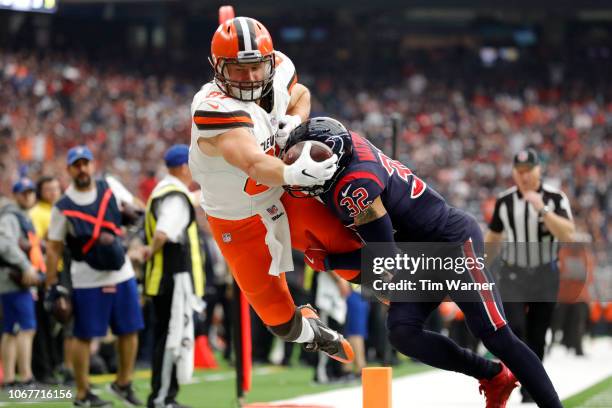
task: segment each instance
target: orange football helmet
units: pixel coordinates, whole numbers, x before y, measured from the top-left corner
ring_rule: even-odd
[[[211,57],[210,62],[214,71],[216,84],[228,95],[243,101],[254,101],[266,95],[272,88],[272,82],[275,71],[275,60],[272,39],[266,28],[257,20],[247,17],[237,17],[227,21],[219,26],[213,37],[211,45]],[[229,79],[228,70],[228,64],[254,64],[257,63],[264,63],[264,79],[254,81],[237,81]]]

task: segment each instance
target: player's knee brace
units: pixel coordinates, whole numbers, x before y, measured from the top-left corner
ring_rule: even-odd
[[[291,319],[287,322],[279,325],[272,326],[268,326],[268,330],[272,333],[280,338],[285,341],[292,342],[296,340],[299,336],[302,330],[302,315],[297,308],[294,314]]]

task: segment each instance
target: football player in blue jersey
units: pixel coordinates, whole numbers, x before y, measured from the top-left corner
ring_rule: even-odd
[[[483,237],[479,225],[471,215],[446,203],[443,197],[401,163],[388,157],[368,141],[330,117],[311,118],[293,130],[285,147],[284,153],[302,141],[316,141],[326,143],[338,157],[338,171],[325,184],[307,187],[285,186],[286,190],[297,195],[318,196],[346,226],[354,228],[366,243],[385,243],[389,258],[401,253],[395,243],[408,242],[455,243],[462,256],[475,259],[484,255]],[[485,394],[487,408],[504,407],[518,380],[526,388],[540,407],[562,407],[559,398],[539,359],[508,327],[497,290],[493,289],[477,292],[477,301],[460,299],[456,302],[464,313],[469,328],[501,362],[486,359],[458,345],[446,336],[425,330],[423,325],[430,313],[435,310],[446,294],[453,298],[453,292],[442,293],[439,301],[391,301],[387,321],[390,342],[400,352],[434,367],[466,374],[479,380],[481,393]],[[340,254],[330,254],[312,247],[305,254],[306,261],[316,270],[342,269],[358,269],[361,259],[360,251]],[[463,276],[467,281],[485,283],[494,282],[487,270],[474,261]]]

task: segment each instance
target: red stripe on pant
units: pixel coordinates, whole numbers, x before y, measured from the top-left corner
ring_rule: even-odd
[[[499,310],[493,294],[492,290],[483,290],[478,292],[482,300],[491,323],[495,326],[496,330],[506,325],[506,322]],[[468,257],[473,259],[474,268],[468,268],[471,278],[477,283],[488,283],[488,280],[485,274],[477,265],[475,253],[471,239],[464,242],[463,247],[465,253]]]

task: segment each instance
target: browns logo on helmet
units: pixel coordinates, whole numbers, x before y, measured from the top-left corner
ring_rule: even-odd
[[[227,95],[243,101],[254,101],[261,98],[271,91],[275,68],[275,59],[272,39],[266,28],[255,19],[247,17],[237,17],[227,21],[219,26],[213,37],[211,45],[211,57],[210,62],[214,70],[215,82]],[[248,69],[254,68],[261,72],[257,73],[261,78],[245,80],[241,79],[231,79],[230,71],[239,65]]]

